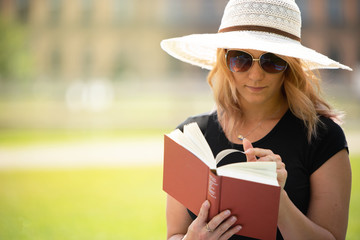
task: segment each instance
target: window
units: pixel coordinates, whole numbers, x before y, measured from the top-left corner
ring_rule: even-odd
[[[167,15],[165,18],[166,23],[173,25],[180,25],[189,17],[187,16],[185,17],[184,1],[174,0],[168,0],[167,3],[168,8],[167,9]]]
[[[61,0],[50,0],[49,5],[49,15],[50,21],[48,22],[52,25],[50,26],[56,26],[58,25],[60,21],[61,9]]]
[[[341,55],[342,51],[339,47],[339,45],[333,42],[332,42],[330,46],[328,54],[329,58],[333,59],[337,61],[342,62],[342,58]],[[341,79],[341,71],[336,70],[332,69],[327,69],[327,71],[326,71],[328,75],[327,76],[326,81],[330,82],[335,81],[339,82],[344,80],[345,79]]]
[[[115,23],[119,24],[127,22],[133,17],[134,9],[134,1],[132,0],[113,0],[112,8],[113,8],[114,19]]]
[[[16,0],[16,4],[18,17],[20,20],[20,21],[25,22],[28,20],[29,10],[29,0]]]
[[[50,53],[50,67],[51,75],[54,77],[59,77],[61,73],[62,63],[61,49],[59,45],[60,44],[54,44],[52,51]]]
[[[328,0],[328,19],[330,20],[330,24],[333,25],[341,25],[344,23],[344,19],[343,12],[344,10],[342,5],[343,1],[335,0]]]
[[[311,17],[309,11],[309,0],[300,0],[302,1],[297,1],[297,3],[301,12],[302,22],[303,25],[305,26],[310,24],[311,22]]]
[[[81,21],[81,25],[87,27],[85,26],[89,26],[91,23],[94,12],[93,14],[94,3],[93,0],[81,0],[82,6],[82,12]]]
[[[118,79],[120,79],[122,76],[124,74],[130,70],[129,61],[131,54],[128,54],[127,50],[126,52],[126,48],[122,49],[118,49],[115,55],[114,54],[114,58],[112,70],[112,74],[113,78]]]
[[[91,76],[91,72],[93,65],[93,54],[91,50],[91,47],[86,47],[84,50],[82,57],[82,69],[84,78],[89,78]]]
[[[220,26],[220,24],[223,12],[224,9],[218,9],[219,4],[218,4],[214,1],[219,1],[217,0],[202,0],[201,3],[200,11],[199,17],[201,17],[200,21],[205,25],[211,25],[216,27],[216,28]]]
[[[360,1],[355,1],[356,6],[355,6],[357,14],[357,21],[360,25]]]

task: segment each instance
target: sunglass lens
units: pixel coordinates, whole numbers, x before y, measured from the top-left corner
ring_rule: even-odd
[[[287,68],[287,62],[274,54],[270,53],[265,53],[267,54],[263,54],[260,59],[260,64],[261,66],[266,72],[271,73],[279,73],[283,71]]]
[[[252,56],[247,53],[241,51],[231,50],[227,52],[227,60],[226,58],[228,68],[233,72],[244,72],[248,70],[249,70],[252,65]]]

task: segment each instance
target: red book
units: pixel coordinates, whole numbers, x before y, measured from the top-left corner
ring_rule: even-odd
[[[164,158],[163,181],[163,190],[178,201],[195,214],[198,215],[202,203],[207,199],[211,203],[209,218],[210,219],[222,211],[229,209],[238,219],[235,224],[239,224],[243,227],[239,234],[245,236],[260,239],[276,239],[278,212],[279,208],[280,190],[277,180],[275,162],[241,162],[227,165],[217,168],[216,165],[223,157],[230,153],[237,151],[232,149],[222,151],[214,158],[210,149],[205,139],[196,123],[192,123],[184,127],[184,133],[177,129],[164,137]]]

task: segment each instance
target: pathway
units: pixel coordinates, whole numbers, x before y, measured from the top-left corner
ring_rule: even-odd
[[[8,148],[0,147],[0,169],[27,168],[69,168],[92,167],[113,167],[134,166],[155,165],[159,166],[162,164],[163,152],[163,139],[161,136],[157,138],[148,138],[111,141],[95,142],[84,142],[58,145],[38,146],[30,146],[18,148]],[[360,133],[346,135],[349,143],[351,155],[360,154]]]

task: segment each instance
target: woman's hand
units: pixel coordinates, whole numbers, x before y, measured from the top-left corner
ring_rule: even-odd
[[[184,236],[183,240],[193,240],[214,239],[225,240],[229,238],[236,233],[241,230],[241,226],[237,226],[233,227],[232,226],[236,221],[236,217],[231,215],[231,211],[227,210],[220,213],[213,218],[207,223],[207,220],[210,207],[210,203],[206,200],[202,205],[198,216],[191,224],[188,229],[188,233]]]
[[[271,150],[258,148],[253,148],[253,147],[250,141],[246,139],[243,140],[243,145],[244,149],[247,159],[248,162],[253,161],[271,161],[276,162],[277,166],[277,178],[278,182],[282,189],[284,188],[286,182],[287,176],[287,172],[285,168],[285,164],[282,161],[281,157],[278,155],[273,153]]]

